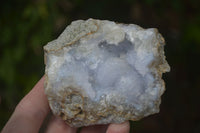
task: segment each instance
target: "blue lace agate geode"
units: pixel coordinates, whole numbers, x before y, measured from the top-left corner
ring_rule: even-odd
[[[49,104],[54,114],[61,117],[68,124],[75,127],[88,126],[88,125],[114,123],[120,123],[129,120],[138,120],[146,116],[159,112],[159,107],[161,100],[161,96],[165,89],[164,82],[162,79],[162,73],[166,72],[171,69],[165,59],[164,52],[164,47],[165,43],[163,38],[157,30],[153,28],[149,29],[145,29],[133,24],[117,24],[114,22],[103,20],[88,19],[87,21],[80,20],[72,22],[57,39],[44,46],[46,70],[45,71],[45,91],[49,101]]]

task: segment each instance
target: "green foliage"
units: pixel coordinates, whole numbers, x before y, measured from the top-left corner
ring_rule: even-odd
[[[13,110],[16,105],[19,101],[33,86],[37,81],[43,74],[44,70],[43,57],[43,52],[42,48],[48,41],[52,40],[54,31],[53,30],[55,20],[53,15],[55,10],[51,3],[37,2],[32,1],[29,3],[13,2],[16,4],[13,4],[9,1],[4,3],[6,5],[1,5],[1,9],[0,16],[1,16],[0,23],[1,30],[0,35],[0,78],[1,88],[0,92],[1,96],[1,106],[2,106],[0,115],[2,124],[0,125],[4,124],[10,114]]]
[[[200,33],[200,14],[198,17],[193,19],[193,20],[188,21],[186,24],[186,28],[184,30],[184,42],[186,43],[193,42],[200,45],[200,35],[199,37]]]

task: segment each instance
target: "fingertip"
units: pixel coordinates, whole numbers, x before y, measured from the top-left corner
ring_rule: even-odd
[[[59,118],[55,116],[52,116],[52,117],[49,124],[48,125],[46,132],[47,133],[56,133],[54,132],[63,133],[76,133],[77,129],[75,128],[73,128],[68,125],[62,120]]]
[[[129,133],[130,129],[130,125],[128,120],[127,122],[126,122],[119,124],[110,124],[108,128],[106,133]]]
[[[87,126],[82,128],[81,133],[105,133],[107,129],[108,125],[94,125],[92,126]]]

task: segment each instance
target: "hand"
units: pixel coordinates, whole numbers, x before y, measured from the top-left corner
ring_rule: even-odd
[[[4,128],[3,127],[2,133],[35,133],[39,132],[39,130],[43,122],[50,110],[47,99],[44,93],[44,85],[43,87],[44,81],[44,76],[34,87],[20,102],[15,109],[15,110],[11,117],[8,121]],[[101,125],[97,125],[93,126],[83,127],[80,133],[105,133],[103,132],[110,133],[128,133],[130,128],[129,126],[129,122],[124,122],[126,123],[119,124]],[[48,133],[76,133],[77,129],[78,128],[73,128],[64,123],[62,120],[54,116],[53,116],[48,125],[46,131]]]

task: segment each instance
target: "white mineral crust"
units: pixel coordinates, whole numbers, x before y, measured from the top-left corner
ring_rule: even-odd
[[[81,20],[72,22],[57,39],[44,46],[46,70],[45,71],[45,92],[48,98],[50,107],[55,115],[59,116],[68,124],[75,127],[88,126],[88,125],[114,123],[120,123],[129,120],[138,120],[146,116],[159,112],[159,106],[161,102],[161,96],[165,89],[164,82],[162,79],[162,73],[167,72],[171,69],[165,59],[164,52],[164,47],[165,43],[163,38],[156,28],[152,28],[148,29],[144,29],[139,26],[132,24],[118,24],[113,21],[89,19],[85,21]]]

